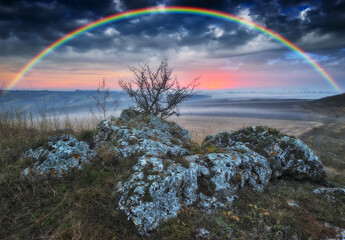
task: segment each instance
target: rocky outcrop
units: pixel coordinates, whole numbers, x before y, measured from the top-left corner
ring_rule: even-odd
[[[147,235],[163,222],[170,218],[176,217],[179,211],[184,206],[194,205],[206,212],[210,212],[215,209],[227,207],[236,197],[236,192],[241,188],[248,186],[258,191],[262,191],[271,178],[286,176],[299,180],[322,181],[325,176],[325,170],[319,160],[307,146],[298,139],[281,134],[276,130],[264,127],[253,127],[234,132],[223,132],[213,136],[208,136],[203,143],[201,150],[192,154],[191,142],[188,131],[174,123],[166,121],[154,116],[142,114],[133,110],[124,110],[119,118],[110,118],[99,123],[94,140],[96,148],[105,148],[113,152],[117,161],[125,161],[129,158],[135,159],[136,163],[131,170],[131,175],[117,184],[116,191],[119,198],[118,206],[137,227],[141,234]],[[35,163],[33,167],[24,170],[24,175],[41,175],[54,174],[60,176],[66,171],[74,168],[79,169],[97,155],[85,142],[78,141],[72,136],[63,136],[50,139],[45,146],[25,153],[25,157],[33,159]]]
[[[118,183],[116,191],[120,195],[119,206],[137,227],[142,234],[147,234],[169,218],[176,217],[181,207],[193,204],[208,212],[220,207],[225,207],[235,199],[237,190],[247,185],[258,191],[263,191],[264,187],[272,177],[289,176],[299,180],[321,181],[325,175],[325,171],[319,160],[307,146],[298,139],[282,135],[278,131],[263,127],[257,127],[249,128],[233,133],[226,132],[207,137],[203,144],[202,149],[213,148],[214,153],[203,153],[195,155],[189,155],[188,147],[190,143],[189,133],[177,125],[153,116],[147,116],[131,110],[124,110],[120,117],[107,120],[100,123],[97,128],[99,133],[94,137],[97,146],[106,145],[114,152],[118,158],[134,157],[138,159],[131,176]]]
[[[110,118],[112,119],[102,121],[97,127],[98,134],[93,138],[97,146],[108,145],[110,150],[114,152],[117,158],[123,158],[140,155],[155,156],[169,156],[176,157],[188,154],[187,149],[183,146],[190,143],[190,137],[188,131],[180,127],[179,125],[166,121],[154,116],[141,114],[137,111],[133,110],[124,110],[119,118]]]
[[[30,149],[30,150],[24,153],[24,157],[30,159],[34,162],[33,166],[24,169],[23,174],[25,176],[40,176],[44,177],[49,175],[61,177],[65,173],[69,172],[70,170],[77,169],[79,170],[82,169],[83,165],[88,164],[96,156],[96,152],[90,149],[88,144],[82,141],[78,141],[74,136],[68,135],[62,135],[64,136],[50,137],[45,145],[34,150]]]
[[[266,158],[269,162],[272,173],[272,177],[278,177],[287,176],[297,180],[323,181],[326,176],[326,172],[322,164],[310,148],[300,140],[296,138],[281,134],[278,130],[266,127],[250,127],[234,132],[222,132],[215,135],[206,137],[203,143],[203,147],[213,146],[224,149],[235,147],[237,145],[244,145]]]

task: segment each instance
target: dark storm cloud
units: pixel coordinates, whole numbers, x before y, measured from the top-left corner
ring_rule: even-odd
[[[283,0],[278,0],[276,1],[260,1],[251,9],[253,15],[256,15],[256,19],[264,22],[268,28],[272,29],[286,37],[293,42],[297,41],[307,34],[313,32],[322,35],[330,34],[334,35],[333,38],[337,38],[345,34],[345,0],[331,1],[317,1],[319,0],[311,1]],[[304,10],[304,14],[303,19],[300,15],[302,10]],[[325,47],[329,47],[326,43]]]
[[[252,19],[281,34],[302,47],[315,52],[330,51],[345,47],[345,41],[343,37],[345,33],[345,0],[331,1],[311,0],[307,1],[287,0],[264,0],[260,1],[248,0],[210,0],[147,0],[132,0],[128,1],[120,0],[91,0],[79,1],[75,0],[45,1],[40,0],[22,1],[8,1],[0,0],[0,55],[30,55],[35,54],[49,44],[65,34],[86,23],[117,12],[161,4],[166,5],[179,5],[200,7],[224,11],[238,15],[243,9],[248,9],[248,14]],[[168,45],[173,47],[205,45],[208,41],[216,49],[225,48],[229,49],[244,46],[255,38],[256,33],[248,31],[237,24],[225,22],[205,17],[169,14],[169,15],[146,16],[135,19],[125,20],[120,23],[114,23],[92,31],[93,34],[80,36],[77,41],[72,41],[66,45],[73,47],[76,52],[89,51],[93,49],[100,49],[117,48],[121,51],[125,51],[127,46],[131,45],[131,51],[140,51],[144,48],[150,48],[158,50],[166,49]],[[113,36],[103,35],[106,28],[114,28],[119,34],[115,36],[122,41],[115,41]],[[218,27],[222,34],[212,34],[211,26]],[[303,17],[300,12],[304,10]],[[315,38],[321,39],[315,42]]]

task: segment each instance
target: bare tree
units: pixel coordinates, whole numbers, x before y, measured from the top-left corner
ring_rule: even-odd
[[[107,119],[106,118],[108,113],[107,104],[111,101],[110,90],[107,86],[105,79],[104,77],[99,83],[96,92],[93,96],[94,101],[99,115],[101,115],[101,120]],[[114,100],[113,104],[115,107],[113,112],[111,115],[115,114],[118,104],[116,100]],[[96,114],[91,104],[90,107],[90,111],[92,115],[97,119]]]
[[[195,89],[199,85],[197,77],[185,86],[180,86],[180,85],[176,77],[172,77],[173,69],[168,67],[168,63],[166,58],[164,58],[157,69],[154,72],[147,63],[140,64],[138,68],[133,67],[129,67],[129,69],[134,75],[133,79],[126,81],[120,79],[119,84],[123,90],[125,90],[130,97],[136,104],[136,109],[147,114],[151,114],[159,117],[163,119],[167,118],[173,115],[179,116],[178,104],[187,98],[189,98],[198,93]]]

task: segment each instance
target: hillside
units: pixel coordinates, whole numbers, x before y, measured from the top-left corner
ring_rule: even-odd
[[[314,112],[320,113],[325,115],[323,119],[327,120],[327,117],[341,117],[344,113],[345,115],[345,93],[337,95],[336,95],[323,98],[317,100],[313,100],[309,101],[302,105],[305,107],[305,108]]]
[[[46,239],[231,239],[265,238],[284,239],[315,239],[338,238],[345,227],[343,216],[345,209],[344,191],[340,184],[326,177],[325,168],[313,151],[299,140],[268,127],[248,127],[235,132],[225,132],[207,137],[201,145],[192,142],[188,132],[176,124],[130,110],[124,110],[119,118],[111,118],[99,123],[96,129],[75,132],[71,130],[48,131],[43,129],[34,130],[21,122],[6,121],[3,117],[0,126],[1,133],[0,144],[0,195],[1,201],[0,238],[5,239],[41,238]]]
[[[308,102],[305,106],[308,110],[322,114],[323,125],[313,128],[312,130],[306,133],[301,137],[315,152],[320,158],[323,163],[325,164],[328,171],[328,176],[334,180],[339,181],[344,185],[345,173],[345,160],[344,162],[345,150],[345,94],[341,94],[332,96]]]
[[[319,99],[312,102],[312,104],[328,106],[337,107],[345,107],[345,93],[342,93],[342,94],[331,96]]]

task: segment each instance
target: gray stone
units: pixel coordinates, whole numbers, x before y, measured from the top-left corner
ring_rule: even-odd
[[[234,132],[222,132],[215,135],[206,137],[203,143],[203,147],[214,145],[216,147],[226,149],[242,144],[268,159],[272,172],[273,177],[289,176],[290,177],[297,180],[308,180],[318,182],[323,181],[326,176],[326,172],[324,167],[318,158],[307,145],[297,138],[284,135],[275,129],[259,126],[261,127],[250,127]]]
[[[229,153],[213,153],[202,156],[196,155],[184,157],[188,166],[183,166],[172,159],[163,159],[155,157],[149,157],[145,155],[139,158],[137,163],[133,168],[134,173],[131,176],[129,180],[123,183],[119,183],[117,191],[121,193],[121,198],[119,202],[119,206],[134,223],[142,234],[147,234],[155,228],[162,222],[172,217],[176,217],[178,212],[183,205],[190,205],[196,202],[206,213],[220,207],[224,207],[233,201],[237,190],[242,187],[248,185],[261,192],[265,184],[269,181],[271,173],[267,160],[249,149],[243,146],[241,152],[229,150]]]
[[[196,235],[197,239],[208,240],[214,239],[218,239],[220,238],[206,229],[204,228],[198,228],[196,231]]]
[[[142,114],[137,111],[128,109],[123,111],[119,118],[112,118],[103,121],[98,124],[97,129],[98,132],[94,138],[97,147],[104,145],[108,145],[118,158],[123,158],[142,155],[162,157],[163,156],[170,156],[175,157],[187,155],[189,151],[183,146],[190,144],[190,137],[188,131],[182,128],[177,124],[166,121],[154,116]]]
[[[33,166],[24,169],[23,174],[25,176],[46,176],[51,175],[61,177],[65,173],[73,169],[82,169],[83,165],[88,163],[96,156],[96,152],[90,149],[88,144],[82,141],[78,141],[74,136],[68,135],[64,135],[62,136],[52,137],[48,139],[48,141],[44,146],[40,147],[35,150],[31,149],[24,153],[24,157],[30,159],[34,162]]]
[[[319,194],[337,194],[344,195],[345,197],[345,188],[336,187],[334,188],[328,188],[320,187],[322,188],[318,188],[313,191],[314,193]]]

